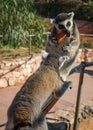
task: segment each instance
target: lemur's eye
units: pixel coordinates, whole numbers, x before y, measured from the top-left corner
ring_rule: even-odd
[[[64,25],[59,24],[59,26],[58,24],[59,29],[64,29],[65,28]]]
[[[68,27],[72,26],[71,25],[71,22],[69,20],[66,25]]]

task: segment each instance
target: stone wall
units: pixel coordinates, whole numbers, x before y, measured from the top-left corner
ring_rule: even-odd
[[[27,57],[18,59],[16,59],[9,61],[4,61],[0,62],[0,88],[4,87],[13,86],[19,83],[21,84],[24,83],[25,80],[33,73],[34,73],[39,66],[41,61],[41,58],[40,54],[34,54],[32,58],[31,57]],[[77,57],[76,62],[77,63],[79,64],[80,62],[85,60],[89,62],[93,61],[93,50],[91,49],[79,49],[79,52]]]
[[[33,57],[27,57],[13,60],[9,61],[4,61],[0,62],[0,88],[4,87],[13,86],[17,84],[21,84],[24,83],[25,80],[33,73],[34,73],[39,66],[41,61],[41,57],[40,54],[38,55],[33,55]]]
[[[85,48],[87,49],[79,49],[79,51],[78,55],[76,59],[76,63],[80,63],[84,61],[89,62],[93,62],[93,49],[89,49]]]

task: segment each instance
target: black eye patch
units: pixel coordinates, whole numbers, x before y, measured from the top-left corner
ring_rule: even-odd
[[[72,26],[71,25],[71,22],[69,20],[66,25],[68,27]]]
[[[58,28],[62,30],[63,29],[65,29],[64,25],[59,24],[58,27]]]

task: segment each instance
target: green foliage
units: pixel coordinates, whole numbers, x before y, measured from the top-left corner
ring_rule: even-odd
[[[93,48],[93,45],[90,43],[83,43],[82,47],[83,46],[85,48]]]
[[[36,34],[39,36],[33,40],[32,44],[35,45],[39,46],[40,43],[40,46],[43,45],[44,41],[44,39],[42,40],[41,41],[42,37],[41,35],[38,35],[44,31],[45,31],[45,24],[44,26],[45,20],[41,20],[43,19],[39,16],[37,14],[33,9],[33,0],[5,0],[1,0],[0,3],[1,4],[0,7],[1,14],[0,23],[0,34],[4,35],[3,36],[3,42],[1,42],[2,46],[4,46],[12,48],[19,48],[20,46],[27,47],[29,46],[29,34]]]
[[[50,29],[48,28],[50,27],[46,27],[46,19],[44,17],[54,17],[59,13],[62,12],[69,12],[74,11],[76,19],[86,20],[93,21],[93,1],[91,0],[90,1],[89,3],[80,3],[74,2],[67,0],[57,0],[48,2],[47,0],[0,0],[0,35],[3,35],[3,38],[0,37],[0,48],[4,47],[3,46],[11,48],[18,48],[21,46],[25,47],[29,47],[30,40],[29,34],[34,34],[37,36],[32,38],[31,43],[33,48],[42,48],[45,44],[45,35],[42,35],[42,33]],[[43,18],[40,16],[45,16],[43,17]]]
[[[93,21],[93,1],[91,0],[90,1],[89,3],[79,2],[72,1],[68,0],[55,0],[54,2],[52,1],[48,2],[44,1],[46,2],[40,2],[40,0],[38,0],[38,3],[34,4],[34,8],[36,9],[38,13],[44,16],[55,17],[58,13],[65,12],[69,12],[74,11],[75,13],[76,20],[77,19],[84,20]],[[38,7],[39,5],[39,9]]]

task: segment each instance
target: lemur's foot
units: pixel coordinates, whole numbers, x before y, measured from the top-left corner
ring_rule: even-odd
[[[56,97],[60,98],[66,91],[69,87],[71,89],[73,85],[72,82],[73,81],[65,81],[63,85],[55,92]]]

